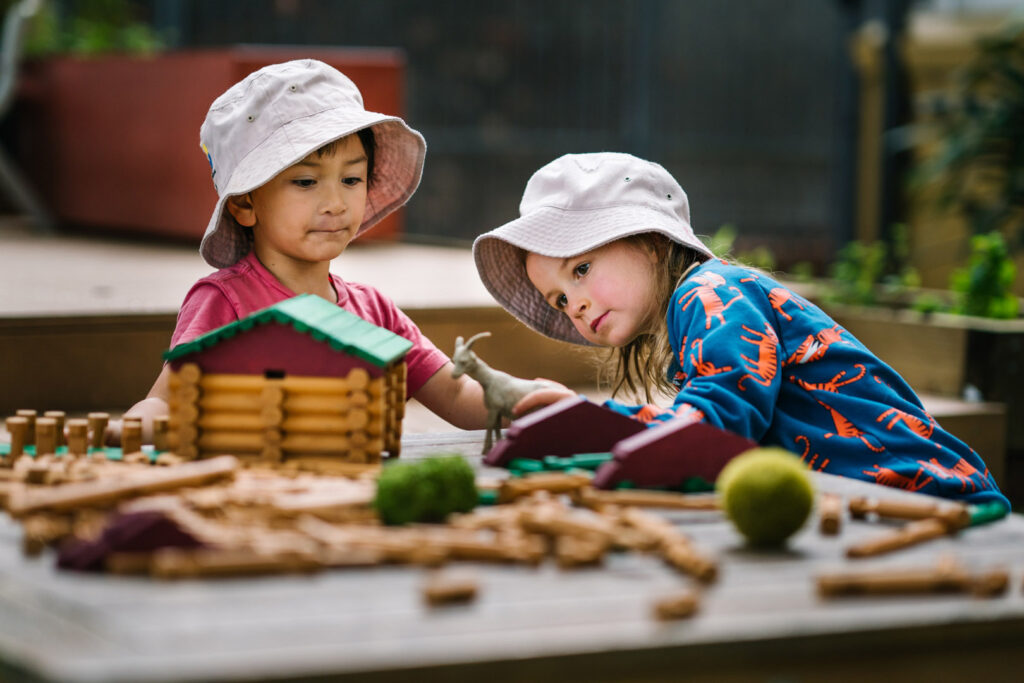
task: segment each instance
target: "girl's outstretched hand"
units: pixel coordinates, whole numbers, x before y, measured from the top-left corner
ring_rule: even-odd
[[[518,401],[513,408],[514,417],[519,417],[529,412],[557,402],[566,398],[574,397],[578,394],[563,385],[546,380],[551,386],[531,392]]]

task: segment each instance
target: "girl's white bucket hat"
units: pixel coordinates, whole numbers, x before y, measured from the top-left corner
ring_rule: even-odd
[[[347,77],[322,61],[307,59],[271,65],[254,72],[219,96],[212,104],[200,131],[200,144],[211,165],[213,181],[219,198],[199,249],[204,259],[215,268],[229,267],[246,255],[251,247],[247,234],[224,209],[226,198],[254,190],[325,144],[372,126],[375,139],[374,176],[368,188],[365,215],[356,235],[361,234],[408,200],[419,186],[426,149],[424,138],[398,117],[366,111],[358,87]]]
[[[565,154],[536,171],[527,183],[520,206],[520,218],[479,236],[473,243],[474,258],[482,282],[495,299],[519,320],[548,337],[580,345],[591,345],[577,331],[567,315],[551,307],[527,278],[522,250],[556,258],[576,256],[626,236],[648,232],[660,233],[709,257],[713,254],[696,236],[691,226],[688,200],[680,185],[661,165],[625,153]]]

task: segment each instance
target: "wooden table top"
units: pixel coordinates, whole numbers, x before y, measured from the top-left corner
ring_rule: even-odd
[[[83,574],[56,569],[52,551],[31,559],[21,553],[21,527],[5,515],[0,520],[0,679],[75,681],[388,680],[503,681],[627,680],[636,681],[768,679],[863,680],[865,675],[958,680],[959,672],[1011,679],[1024,662],[1024,598],[1020,587],[1024,562],[1024,519],[1017,515],[877,559],[847,560],[843,551],[850,543],[880,532],[884,524],[845,519],[841,536],[823,536],[811,522],[779,553],[749,551],[719,511],[664,511],[702,548],[719,558],[719,580],[702,591],[700,612],[689,619],[664,623],[651,616],[655,599],[696,583],[649,555],[612,553],[602,567],[562,570],[549,561],[535,568],[457,562],[454,569],[472,571],[481,583],[478,598],[467,605],[427,608],[419,592],[427,570],[403,566],[330,570],[311,575],[160,582],[149,578]],[[825,570],[932,565],[950,553],[973,571],[1002,566],[1010,568],[1010,588],[1004,596],[986,599],[962,595],[820,599],[813,576]],[[402,458],[415,458],[442,451],[463,453],[479,468],[482,432],[407,435]],[[830,475],[814,475],[819,491],[905,499],[918,495]]]

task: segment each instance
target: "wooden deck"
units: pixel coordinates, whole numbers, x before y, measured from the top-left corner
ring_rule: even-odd
[[[549,562],[537,568],[459,563],[456,568],[473,569],[480,582],[480,597],[468,605],[428,609],[419,597],[424,570],[403,567],[337,570],[306,576],[164,582],[147,579],[69,573],[55,570],[52,553],[33,560],[21,555],[18,526],[3,516],[0,530],[0,678],[73,682],[256,681],[298,680],[391,681],[575,681],[896,680],[1015,680],[1024,661],[1024,597],[1020,588],[1024,566],[1024,518],[1016,516],[878,559],[845,560],[845,546],[879,532],[882,524],[845,520],[841,536],[826,537],[811,523],[780,553],[750,552],[718,511],[667,514],[703,549],[719,556],[721,578],[703,592],[697,616],[668,624],[652,617],[653,600],[693,583],[650,555],[618,554],[600,568],[561,570]],[[813,577],[823,570],[931,565],[950,553],[972,570],[1009,567],[1011,580],[1006,596],[984,599],[961,595],[824,599],[817,597]],[[402,458],[414,458],[438,450],[458,450],[478,466],[482,433],[406,436]],[[819,491],[910,499],[918,494],[818,474]]]

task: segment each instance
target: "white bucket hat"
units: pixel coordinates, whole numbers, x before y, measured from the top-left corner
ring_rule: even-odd
[[[527,183],[520,206],[520,218],[479,236],[473,244],[474,259],[481,279],[494,298],[519,320],[548,337],[580,345],[592,345],[575,329],[568,316],[551,307],[528,279],[520,250],[558,258],[576,256],[626,236],[648,232],[660,233],[709,257],[714,255],[695,235],[691,225],[687,198],[679,183],[660,165],[625,153],[566,154],[537,170]]]
[[[271,65],[254,72],[219,96],[212,104],[200,131],[200,144],[211,165],[213,181],[219,198],[200,246],[200,253],[212,267],[229,267],[246,255],[251,247],[247,233],[224,210],[226,198],[253,191],[327,143],[372,126],[375,139],[374,174],[368,188],[365,215],[356,235],[361,234],[408,200],[420,183],[426,147],[423,137],[397,117],[366,111],[358,88],[348,77],[321,61],[306,59]]]

